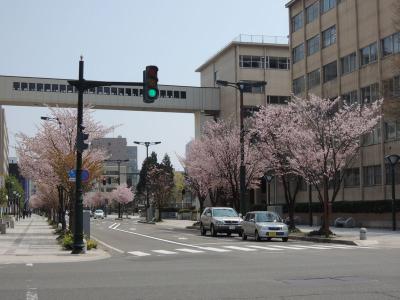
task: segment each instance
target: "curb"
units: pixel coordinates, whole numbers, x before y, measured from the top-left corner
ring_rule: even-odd
[[[294,236],[290,236],[289,234],[289,239],[293,240],[297,240],[313,242],[322,243],[327,243],[338,244],[347,245],[358,246],[358,245],[355,241],[347,240],[330,239],[314,237],[310,237]]]
[[[152,221],[146,222],[148,221],[139,220],[138,223],[145,224],[154,224],[152,225],[156,224],[156,223]]]

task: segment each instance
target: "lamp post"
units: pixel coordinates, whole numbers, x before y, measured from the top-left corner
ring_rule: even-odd
[[[149,202],[149,197],[148,193],[147,180],[145,176],[144,181],[145,179],[146,195],[146,220],[147,222],[150,221],[149,218],[149,211],[150,207]],[[148,158],[148,150],[149,146],[153,145],[157,145],[161,143],[161,141],[153,142],[144,142],[134,141],[134,144],[140,145],[144,145],[146,148],[146,161]]]
[[[243,96],[244,92],[249,91],[253,87],[263,87],[266,85],[266,81],[261,81],[247,82],[243,81],[235,82],[230,82],[221,80],[217,80],[216,84],[220,86],[227,86],[232,87],[240,91],[240,105],[239,109],[240,113],[240,176],[239,174],[240,180],[240,210],[243,216],[245,213],[245,185],[246,171],[244,161],[244,121],[243,100]]]
[[[264,175],[265,178],[268,184],[268,188],[267,201],[269,207],[271,204],[270,194],[271,186],[271,181],[273,180],[274,176],[270,174],[266,173],[268,174]]]
[[[392,230],[395,231],[396,231],[396,219],[395,192],[395,167],[399,160],[400,160],[400,156],[396,154],[392,154],[385,157],[385,160],[390,164],[391,170],[391,175],[392,195]]]
[[[118,185],[120,185],[120,166],[122,162],[127,162],[130,160],[128,159],[110,159],[108,160],[104,160],[107,162],[112,162],[117,163],[118,167]],[[118,219],[120,219],[122,218],[121,213],[121,205],[119,201],[118,204]]]

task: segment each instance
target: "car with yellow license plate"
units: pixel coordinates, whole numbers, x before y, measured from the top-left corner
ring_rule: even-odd
[[[288,241],[288,229],[287,225],[283,223],[281,218],[275,212],[267,211],[253,211],[247,213],[242,224],[242,239],[246,240],[248,236],[254,237],[256,241],[260,241],[263,239],[271,240],[273,238],[277,238],[282,239],[283,243]]]

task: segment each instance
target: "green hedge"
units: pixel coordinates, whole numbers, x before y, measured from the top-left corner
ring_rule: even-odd
[[[386,213],[391,212],[392,208],[392,200],[376,200],[374,201],[338,201],[333,203],[332,208],[333,213]],[[308,203],[297,203],[295,206],[295,213],[309,213],[309,208]],[[319,213],[323,212],[321,203],[312,203],[312,212]],[[400,212],[400,201],[396,200],[396,210]],[[283,210],[284,214],[288,212],[287,206],[284,205]]]

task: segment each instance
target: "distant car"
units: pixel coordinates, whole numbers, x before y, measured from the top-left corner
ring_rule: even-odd
[[[241,224],[243,220],[233,208],[227,207],[208,207],[202,212],[200,223],[200,227],[201,235],[206,235],[207,230],[210,230],[212,236],[217,236],[218,233],[225,233],[229,236],[233,233],[237,233],[240,237],[242,233]]]
[[[247,213],[244,220],[242,224],[242,231],[243,229],[242,238],[244,240],[246,240],[248,236],[254,236],[256,241],[260,241],[264,238],[271,241],[271,238],[281,238],[283,242],[288,242],[288,226],[282,222],[281,218],[276,213],[268,211],[254,211]]]
[[[104,219],[104,214],[103,210],[99,209],[97,210],[95,210],[94,215],[94,219],[95,219],[99,218]]]

